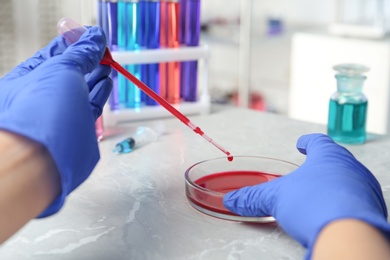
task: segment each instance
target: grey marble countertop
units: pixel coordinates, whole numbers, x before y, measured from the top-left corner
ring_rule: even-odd
[[[221,152],[174,118],[157,121],[165,125],[165,132],[159,139],[128,154],[117,155],[112,152],[114,145],[138,126],[152,126],[155,122],[150,121],[130,123],[119,128],[107,130],[107,137],[100,143],[101,159],[89,179],[73,192],[60,212],[46,219],[33,220],[0,247],[0,259],[146,259],[173,260],[210,259],[214,260],[257,259],[303,259],[305,251],[300,245],[290,238],[275,224],[261,225],[222,220],[198,212],[189,205],[185,196],[184,175],[185,170],[194,163],[207,159],[223,156]],[[208,135],[235,155],[259,155],[279,158],[299,164],[306,158],[295,149],[295,142],[301,134],[326,131],[326,126],[292,120],[283,116],[242,109],[232,108],[208,115],[190,117],[192,122],[202,128]],[[390,195],[390,138],[379,136],[371,136],[365,145],[347,146],[353,154],[375,174],[382,185],[386,201],[389,205]]]

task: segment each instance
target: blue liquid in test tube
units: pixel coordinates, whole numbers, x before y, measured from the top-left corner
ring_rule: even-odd
[[[140,49],[140,40],[139,25],[140,20],[139,3],[137,0],[131,0],[126,3],[126,16],[127,20],[126,33],[127,38],[126,47],[126,51],[136,51]],[[126,96],[127,100],[126,103],[126,107],[133,108],[139,108],[141,104],[141,90],[135,85],[127,80],[126,92]],[[132,74],[139,79],[141,79],[141,73],[140,66],[135,64],[126,65],[126,69]]]
[[[149,49],[156,49],[160,47],[160,1],[148,0],[150,1],[146,1],[146,47]],[[159,67],[159,63],[153,63],[144,65],[146,67],[145,72],[146,72],[145,83],[150,88],[159,95],[160,84]],[[159,105],[156,101],[148,96],[146,96],[145,101],[146,105]]]
[[[139,25],[138,23],[140,38],[140,43],[141,49],[146,49],[147,47],[147,6],[146,2],[150,0],[140,0],[138,5],[140,17],[139,18]],[[141,81],[145,83],[146,85],[147,79],[147,68],[145,65],[141,64],[140,66],[139,64],[140,69],[140,73]],[[146,94],[142,91],[141,92],[141,101],[144,102],[146,98]]]
[[[122,0],[118,2],[118,47],[119,51],[135,51],[139,50],[140,46],[139,21],[139,2],[136,0]],[[118,75],[118,87],[120,104],[130,108],[139,108],[141,104],[141,90],[121,75]],[[139,79],[140,79],[140,72],[139,65],[129,64],[124,66],[129,72]]]

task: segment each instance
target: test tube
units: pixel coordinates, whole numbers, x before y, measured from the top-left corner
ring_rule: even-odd
[[[140,22],[139,0],[130,0],[126,2],[126,50],[129,51],[136,51],[140,49],[140,43],[141,39],[140,28],[139,26]],[[132,82],[126,81],[126,107],[131,108],[139,108],[141,105],[141,90],[135,85]],[[141,79],[141,74],[140,65],[136,64],[130,64],[126,65],[126,69],[133,75],[139,79]]]
[[[186,12],[186,8],[187,0],[180,0],[180,11],[179,15],[180,15],[179,21],[180,19],[179,32],[179,42],[183,44],[184,44],[185,34],[185,28]]]
[[[187,0],[180,0],[180,15],[179,34],[179,39],[180,45],[185,45],[185,31],[186,25],[185,27],[186,15],[186,8]],[[180,89],[181,97],[183,97],[184,89],[183,89],[185,85],[184,80],[183,72],[184,70],[184,62],[181,62],[180,65],[180,69],[181,73],[180,78]]]
[[[146,47],[149,49],[156,49],[160,47],[160,1],[152,0],[147,0],[146,3]],[[159,67],[159,63],[153,63],[144,65],[146,75],[145,80],[145,84],[149,86],[153,91],[159,94],[160,86]],[[155,100],[148,96],[145,96],[145,104],[151,106],[159,104]]]
[[[140,48],[142,49],[146,49],[147,47],[147,31],[148,33],[147,24],[147,15],[148,17],[147,8],[147,1],[150,1],[148,0],[139,0],[138,8],[140,14],[138,26],[139,27],[140,39]],[[140,76],[141,81],[148,85],[146,82],[147,82],[147,66],[143,64],[141,64],[140,66],[139,64],[140,70]],[[142,90],[141,92],[141,102],[145,102],[146,96],[147,96]]]
[[[117,32],[118,50],[121,51],[126,51],[126,27],[127,23],[126,18],[126,0],[119,0],[117,4]],[[118,86],[119,101],[120,105],[121,105],[125,106],[127,101],[127,95],[126,91],[127,79],[122,75],[118,74],[118,78],[117,82]]]
[[[99,141],[101,141],[103,139],[104,135],[104,130],[103,119],[103,115],[102,115],[96,120],[95,127],[97,139]]]
[[[185,19],[184,42],[186,46],[199,46],[200,26],[200,0],[186,0]],[[185,101],[191,101],[189,102],[197,101],[197,88],[198,66],[198,61],[188,61],[182,63],[181,79],[182,89],[182,96]]]
[[[179,38],[179,18],[180,4],[179,0],[169,0],[167,3],[167,14],[166,12],[167,20],[167,48],[176,48],[180,47]],[[174,104],[178,104],[180,101],[180,62],[173,61],[167,63],[167,102]]]
[[[161,0],[160,5],[160,43],[160,48],[167,48],[167,33],[168,29],[167,16],[167,1],[165,0]],[[162,98],[167,99],[167,88],[168,84],[167,79],[167,62],[163,62],[159,64],[159,79],[160,81],[159,94]]]
[[[111,51],[118,51],[118,5],[117,0],[108,0],[106,4],[106,9],[107,31],[105,30],[108,42],[108,46]],[[120,107],[119,95],[118,86],[118,74],[116,70],[112,70],[111,75],[113,82],[113,88],[110,95],[109,101],[110,109],[113,110],[118,110]]]
[[[100,27],[106,32],[107,26],[107,13],[106,4],[106,0],[98,0],[98,11],[97,22]]]
[[[98,3],[98,24],[105,32],[107,36],[108,32],[107,34],[108,27],[107,16],[106,0],[99,0]],[[103,139],[104,135],[104,127],[103,122],[102,115],[96,120],[95,125],[95,129],[97,140],[100,141]]]
[[[138,0],[120,0],[117,5],[118,9],[117,15],[118,17],[118,47],[119,51],[135,51],[140,49],[140,31],[138,26],[140,21],[139,2]],[[118,82],[119,102],[126,107],[131,108],[139,108],[141,104],[141,90],[132,83],[127,81],[122,75],[118,75]],[[133,75],[139,79],[141,78],[140,66],[136,64],[125,64],[124,67]]]

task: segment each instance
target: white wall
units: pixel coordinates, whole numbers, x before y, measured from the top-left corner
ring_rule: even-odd
[[[252,36],[250,76],[250,82],[249,87],[253,92],[257,92],[263,95],[269,105],[269,109],[284,114],[288,113],[288,103],[291,67],[290,63],[291,33],[311,27],[323,29],[330,23],[336,21],[338,1],[334,0],[329,1],[317,0],[252,0],[253,6]],[[211,36],[203,39],[212,47],[212,55],[210,77],[211,94],[216,93],[217,97],[223,95],[223,91],[230,94],[237,89],[239,80],[238,69],[238,44],[239,30],[238,26],[230,25],[225,28],[220,27],[212,31],[215,39]],[[231,0],[228,5],[225,0],[203,0],[202,5],[202,18],[203,22],[229,17],[227,21],[232,23],[239,17],[240,9],[240,0]],[[366,19],[371,18],[377,0],[344,0],[345,20],[354,21],[357,15],[363,12]],[[265,37],[266,17],[271,14],[279,14],[286,23],[287,32],[283,36]],[[390,0],[385,0],[386,6],[385,10],[390,20]],[[357,4],[361,3],[361,7]]]
[[[371,18],[379,0],[330,0],[326,1],[322,0],[252,0],[253,4],[253,13],[255,21],[258,20],[263,20],[269,13],[280,13],[289,23],[300,24],[326,24],[334,20],[336,16],[336,7],[340,4],[342,4],[344,8],[344,13],[347,20],[352,21],[356,18],[357,15],[363,15],[364,18]],[[227,5],[227,0],[202,0],[202,20],[208,20],[217,17],[238,17],[240,12],[239,10],[240,0],[229,0]],[[390,0],[382,0],[384,4],[385,15],[390,18]]]
[[[64,1],[60,0],[0,0],[0,14],[3,14],[0,29],[2,33],[1,37],[3,41],[8,39],[7,43],[0,44],[1,49],[8,48],[11,42],[13,47],[12,56],[8,55],[0,56],[0,65],[5,58],[10,65],[6,67],[0,67],[0,75],[5,74],[8,70],[32,55],[38,50],[50,42],[57,34],[56,26],[59,19],[65,16],[73,18],[83,24],[96,24],[95,18],[96,12],[95,0],[68,0]],[[12,25],[12,27],[6,29],[3,25]],[[7,71],[2,71],[1,68],[7,69]]]
[[[0,76],[7,71],[11,70],[15,64],[14,54],[16,50],[14,43],[15,42],[14,25],[12,17],[13,17],[12,6],[12,2],[8,1],[2,2],[0,0],[0,15],[1,19],[0,26]]]
[[[263,20],[268,14],[279,13],[289,21],[295,23],[308,23],[323,24],[327,23],[333,19],[335,5],[334,0],[330,1],[316,0],[295,0],[291,1],[285,0],[252,0],[253,4],[253,14],[255,22]],[[240,0],[230,0],[228,4],[227,4],[226,0],[204,0],[202,3],[202,20],[206,21],[216,17],[238,17],[240,13]]]

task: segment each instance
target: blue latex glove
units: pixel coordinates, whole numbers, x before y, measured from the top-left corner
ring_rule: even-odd
[[[106,40],[103,31],[97,27],[90,27],[81,37],[78,42],[68,46],[62,36],[58,36],[47,46],[38,52],[32,57],[18,66],[0,80],[0,129],[16,133],[36,141],[46,147],[53,158],[60,173],[62,186],[62,194],[39,216],[42,217],[50,215],[58,211],[62,206],[67,195],[87,178],[99,160],[99,153],[95,128],[95,121],[101,115],[103,107],[112,89],[112,81],[108,76],[111,70],[108,66],[99,65],[106,46]]]
[[[379,183],[366,167],[356,160],[348,150],[332,141],[328,136],[321,134],[311,134],[300,137],[297,143],[297,147],[300,152],[306,155],[306,160],[303,165],[290,174],[266,183],[251,187],[246,187],[226,194],[224,198],[224,206],[236,214],[247,216],[265,216],[270,215],[274,216],[278,223],[286,232],[308,249],[308,258],[311,258],[311,251],[318,235],[323,227],[334,220],[350,218],[362,220],[382,230],[389,237],[390,227],[387,221],[387,210]]]

